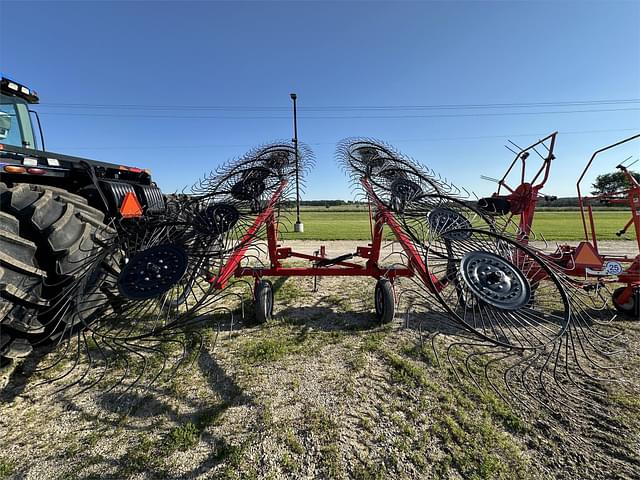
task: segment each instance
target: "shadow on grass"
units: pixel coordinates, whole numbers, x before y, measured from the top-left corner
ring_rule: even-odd
[[[8,381],[5,387],[0,390],[0,404],[12,402],[17,397],[24,394],[30,379],[39,368],[42,368],[41,364],[47,355],[55,350],[55,345],[49,344],[36,350],[27,358],[14,365],[8,365],[3,368],[12,369],[8,375]]]

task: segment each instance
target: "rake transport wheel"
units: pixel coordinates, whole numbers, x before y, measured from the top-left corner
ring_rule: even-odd
[[[640,298],[640,287],[633,288],[632,294],[626,302],[620,303],[619,298],[628,287],[620,287],[612,292],[612,301],[616,310],[626,316],[628,316],[637,320],[640,315],[640,306],[639,302]]]
[[[376,282],[374,297],[374,300],[376,313],[376,317],[382,324],[387,324],[393,321],[395,314],[395,298],[393,284],[388,279],[382,278]]]
[[[272,318],[273,310],[274,296],[272,283],[267,280],[261,280],[256,283],[254,295],[255,295],[255,318],[258,323],[264,323]]]
[[[96,243],[108,230],[103,221],[104,213],[88,205],[87,199],[58,188],[27,184],[19,184],[12,187],[0,182],[2,221],[0,237],[2,244],[2,267],[3,277],[0,281],[2,296],[2,304],[0,318],[3,345],[0,356],[12,358],[29,355],[34,344],[52,338],[59,329],[69,327],[68,323],[86,321],[89,316],[97,316],[97,308],[85,309],[85,317],[57,315],[57,310],[63,307],[56,302],[73,279],[82,276],[79,266],[85,264],[88,257],[95,255]],[[80,301],[101,306],[105,294],[101,293]]]

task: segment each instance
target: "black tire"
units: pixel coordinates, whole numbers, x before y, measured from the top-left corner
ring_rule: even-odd
[[[38,321],[37,314],[39,309],[47,305],[47,301],[42,296],[42,286],[46,273],[37,267],[35,258],[36,252],[36,244],[20,236],[19,222],[16,217],[2,210],[0,214],[0,356],[13,359],[27,356],[32,350],[29,338],[44,332],[44,326]]]
[[[274,296],[272,283],[267,280],[260,280],[257,284],[255,290],[255,318],[257,323],[264,323],[271,319],[273,314],[273,310]]]
[[[35,256],[37,267],[46,273],[46,280],[41,288],[40,296],[49,302],[49,306],[39,305],[39,310],[32,309],[32,313],[38,312],[40,321],[44,326],[37,337],[28,338],[20,337],[34,343],[34,338],[38,338],[40,342],[52,337],[63,328],[83,322],[88,322],[91,317],[97,316],[100,308],[107,303],[106,293],[94,290],[90,297],[81,299],[82,309],[69,308],[68,302],[65,310],[74,314],[58,313],[58,300],[74,279],[82,276],[86,271],[87,261],[95,252],[96,245],[115,232],[103,223],[104,213],[90,206],[86,199],[59,188],[28,184],[18,184],[10,188],[0,182],[0,196],[2,211],[14,217],[18,221],[20,236],[29,240],[35,248]]]
[[[637,287],[633,292],[629,300],[625,304],[621,304],[618,302],[618,298],[627,287],[620,287],[613,291],[612,296],[612,301],[616,310],[620,313],[626,316],[629,316],[638,320],[639,310],[637,303],[639,295]]]
[[[395,298],[393,284],[387,279],[382,278],[377,281],[375,289],[374,300],[376,313],[376,317],[382,324],[387,324],[393,321],[395,314]]]

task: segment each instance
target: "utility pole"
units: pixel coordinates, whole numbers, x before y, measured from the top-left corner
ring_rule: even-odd
[[[293,102],[293,117],[294,137],[292,140],[294,144],[295,154],[295,168],[296,190],[296,222],[294,226],[294,232],[300,233],[304,232],[304,226],[300,219],[300,200],[299,177],[299,154],[298,145],[297,122],[297,108],[296,104],[297,96],[294,92],[289,95]]]

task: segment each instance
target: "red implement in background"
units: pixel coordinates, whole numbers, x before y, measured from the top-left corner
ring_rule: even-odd
[[[627,285],[615,290],[612,294],[613,303],[620,312],[636,318],[640,317],[640,185],[628,168],[619,163],[616,168],[620,170],[629,184],[629,188],[593,196],[583,196],[580,185],[598,155],[621,145],[640,139],[640,134],[637,134],[602,148],[594,152],[582,172],[576,184],[584,238],[577,246],[559,245],[556,252],[546,257],[563,268],[567,274],[577,277],[582,277],[585,285],[596,283],[622,283]],[[480,206],[489,212],[508,215],[509,224],[513,216],[519,215],[517,236],[520,242],[526,243],[530,240],[534,216],[538,200],[541,196],[540,191],[548,180],[557,131],[534,144],[519,151],[503,177],[498,181],[498,189],[493,195],[480,201]],[[633,225],[638,252],[635,256],[603,254],[599,250],[596,225],[593,213],[593,202],[605,203],[628,206],[631,216],[622,229],[617,232],[617,236],[623,236]],[[548,154],[543,159],[542,165],[531,180],[526,180],[526,163],[530,151],[539,145],[546,145],[547,140],[551,144],[547,148]],[[505,180],[519,160],[521,164],[520,186],[510,187]],[[503,186],[510,194],[500,193]],[[552,200],[556,197],[544,197]]]
[[[493,213],[508,215],[508,223],[511,223],[514,216],[519,216],[517,237],[522,242],[527,244],[531,233],[534,215],[538,199],[542,197],[548,200],[555,200],[556,197],[542,196],[540,192],[544,187],[548,179],[552,161],[556,158],[553,153],[558,132],[554,132],[533,144],[518,151],[515,157],[500,180],[496,180],[498,187],[495,193],[491,197],[480,200],[480,207]],[[531,179],[527,179],[527,162],[531,163],[531,152],[537,154],[543,161]],[[517,163],[520,163],[519,185],[511,187],[508,183],[508,176],[515,171]],[[544,155],[538,152],[537,148],[543,147],[546,151]],[[503,190],[509,192],[504,194]]]

